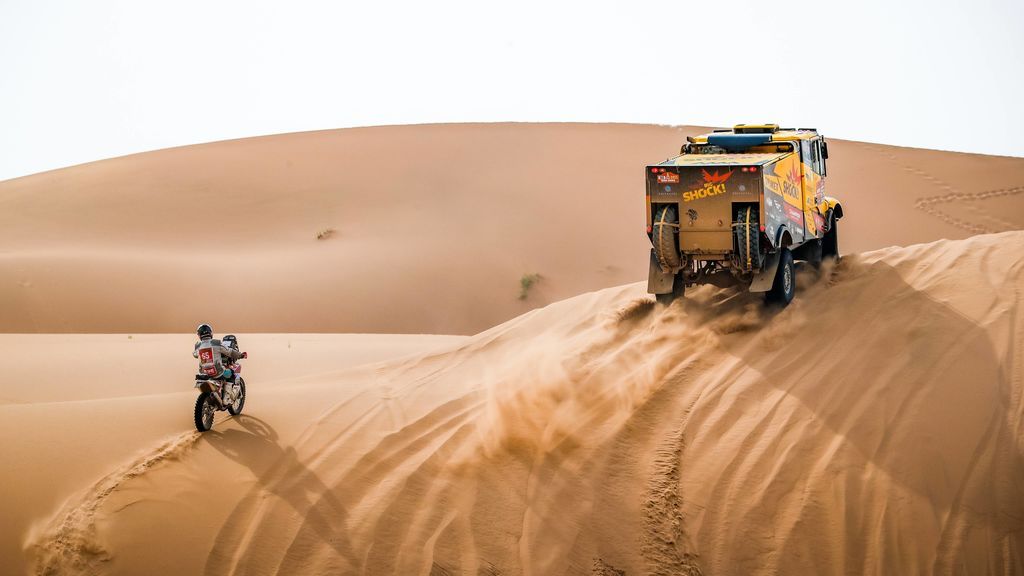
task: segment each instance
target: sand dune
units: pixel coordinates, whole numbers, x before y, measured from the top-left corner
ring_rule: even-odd
[[[0,470],[4,519],[0,524],[0,574],[23,573],[27,560],[21,548],[32,523],[43,520],[66,499],[76,497],[100,481],[118,477],[116,470],[130,470],[136,463],[150,461],[153,449],[190,430],[189,418],[196,395],[188,381],[196,367],[190,353],[193,337],[184,335],[73,335],[0,335],[0,396],[0,461],[7,463]],[[306,378],[332,377],[352,366],[413,354],[459,342],[464,337],[396,335],[242,335],[241,342],[251,353],[244,372],[261,391],[248,400],[250,411],[275,416],[276,426],[283,434],[306,427],[309,422],[296,417],[291,427],[287,422],[315,399],[294,396],[290,388],[303,385]]]
[[[49,574],[883,574],[1024,573],[1024,442],[1021,435],[1024,160],[831,141],[829,187],[846,205],[840,246],[847,255],[835,269],[800,271],[798,297],[782,312],[749,294],[703,286],[669,308],[656,307],[644,293],[647,248],[638,180],[642,164],[673,154],[689,127],[512,124],[394,127],[284,135],[159,151],[0,182],[0,367],[0,452],[4,521],[0,525],[0,573]],[[241,334],[250,393],[243,416],[221,416],[208,434],[191,433],[191,328],[201,320]],[[232,217],[196,225],[196,206],[212,195],[223,200]],[[524,272],[543,277],[524,302],[517,298]]]
[[[848,257],[834,270],[801,273],[802,296],[783,312],[767,308],[753,295],[705,287],[668,309],[654,307],[639,284],[604,290],[547,306],[438,352],[310,382],[300,389],[307,405],[284,419],[310,424],[293,440],[283,441],[277,415],[260,411],[220,424],[212,435],[181,435],[101,481],[34,535],[40,566],[76,574],[72,559],[96,559],[105,573],[138,573],[154,566],[173,573],[555,574],[567,573],[690,574],[781,573],[1016,573],[1023,570],[1024,448],[1020,435],[1024,323],[1020,316],[1024,266],[1024,231],[876,251]],[[204,478],[224,478],[211,487],[197,485]]]
[[[642,167],[675,154],[686,136],[704,129],[625,125],[541,124],[463,124],[364,128],[271,136],[165,150],[92,163],[0,183],[0,332],[182,333],[204,320],[241,332],[476,333],[536,307],[589,291],[635,281],[646,276],[648,242],[644,226]],[[1024,227],[1024,159],[919,150],[832,140],[828,187],[856,217],[844,221],[843,249],[859,251]],[[536,273],[542,278],[525,301],[518,300],[521,276]],[[317,232],[333,229],[331,237],[316,241]]]

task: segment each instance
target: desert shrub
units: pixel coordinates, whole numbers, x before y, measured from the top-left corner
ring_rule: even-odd
[[[520,280],[520,290],[519,299],[523,300],[527,299],[530,290],[541,278],[540,274],[536,273],[523,274]]]

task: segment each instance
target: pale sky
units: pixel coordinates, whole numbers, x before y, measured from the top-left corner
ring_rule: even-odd
[[[265,134],[384,124],[511,121],[624,122],[726,126],[762,122],[817,127],[827,136],[917,147],[1024,156],[1024,3],[1020,0],[811,2],[807,1],[509,2],[406,2],[116,1],[0,0],[0,179],[146,150]]]

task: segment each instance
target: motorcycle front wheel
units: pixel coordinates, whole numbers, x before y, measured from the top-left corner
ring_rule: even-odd
[[[195,404],[194,415],[195,426],[198,431],[203,432],[210,430],[212,427],[216,410],[215,400],[212,397],[210,392],[202,392],[198,397]]]
[[[226,407],[228,411],[232,416],[240,414],[245,404],[246,394],[245,382],[242,378],[238,378],[238,392],[234,402]]]

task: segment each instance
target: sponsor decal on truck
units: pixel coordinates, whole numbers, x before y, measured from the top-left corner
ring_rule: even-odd
[[[701,170],[704,181],[698,188],[683,193],[683,201],[688,202],[713,196],[724,194],[726,190],[725,182],[732,176],[733,171],[721,174],[716,170],[714,174],[709,173],[706,169]]]
[[[784,210],[786,215],[788,219],[797,224],[802,226],[803,222],[803,215],[801,211],[797,208],[788,203],[784,204]]]

